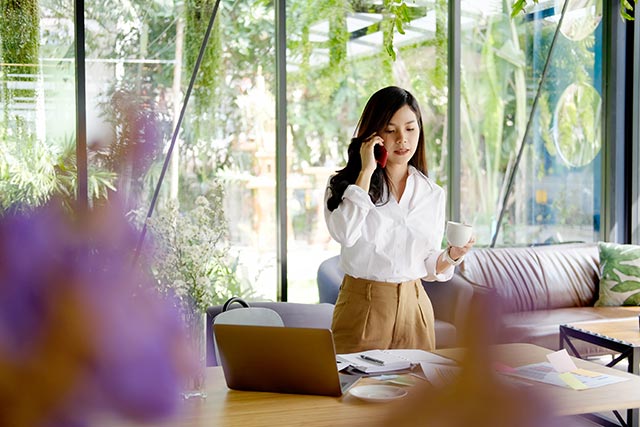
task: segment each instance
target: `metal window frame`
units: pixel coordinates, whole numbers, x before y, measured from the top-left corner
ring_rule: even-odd
[[[629,172],[630,158],[626,143],[627,130],[626,115],[626,73],[626,27],[620,15],[618,2],[603,1],[603,7],[603,116],[602,174],[601,197],[601,223],[600,238],[605,241],[624,243],[630,240],[630,176]]]
[[[276,171],[276,208],[277,230],[277,260],[278,270],[277,301],[288,301],[287,252],[287,242],[288,238],[287,227],[287,159],[286,155],[287,135],[286,59],[286,0],[277,0],[275,14],[276,30],[275,34],[276,54]]]
[[[636,244],[640,244],[640,140],[640,23],[638,23],[638,15],[637,10],[633,12],[637,19],[628,24],[633,25],[633,39],[631,46],[632,58],[628,58],[628,68],[632,74],[632,104],[631,123],[632,127],[631,138],[632,175],[631,190],[632,197],[631,208],[631,243]]]
[[[86,109],[86,84],[85,43],[84,0],[75,0],[74,5],[75,58],[75,67],[76,71],[75,75],[76,107],[76,156],[77,178],[76,208],[79,214],[87,212],[89,207],[88,196],[88,165],[87,142]]]
[[[447,193],[448,216],[455,221],[459,221],[461,213],[460,202],[461,180],[460,176],[461,166],[460,117],[461,85],[461,9],[460,2],[449,0],[448,5],[448,56],[447,60],[448,68],[448,115],[447,119],[448,143],[447,163],[449,170],[447,176],[448,187]]]

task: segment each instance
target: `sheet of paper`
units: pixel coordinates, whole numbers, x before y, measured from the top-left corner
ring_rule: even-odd
[[[351,365],[347,362],[339,360],[337,360],[337,369],[339,372],[345,369]]]
[[[461,368],[454,366],[424,362],[420,362],[420,365],[426,379],[435,387],[442,387],[453,382],[461,372]]]
[[[413,363],[427,362],[432,363],[451,365],[457,365],[456,361],[452,359],[446,358],[437,354],[423,350],[417,349],[389,349],[387,350],[382,350],[383,352],[409,361]]]
[[[515,368],[513,372],[504,372],[503,374],[554,385],[562,387],[581,388],[575,381],[578,381],[586,387],[583,388],[595,388],[628,380],[627,378],[588,371],[591,376],[581,375],[579,368],[574,372],[570,372],[570,376],[560,376],[562,373],[556,371],[551,363],[547,362],[542,362],[523,366]],[[593,374],[599,374],[594,377]]]
[[[574,372],[577,368],[575,364],[565,349],[563,349],[547,355],[547,358],[555,370],[560,373],[569,372]]]

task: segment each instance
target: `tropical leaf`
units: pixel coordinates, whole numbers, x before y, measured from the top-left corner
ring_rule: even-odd
[[[522,12],[527,4],[527,0],[517,0],[512,4],[512,8],[511,17],[515,17],[516,16],[521,12]]]
[[[600,243],[600,257],[601,277],[608,278],[621,282],[619,272],[627,276],[640,277],[640,265],[631,264],[635,262],[640,264],[640,246],[630,245],[620,245],[609,243]]]
[[[637,292],[627,298],[623,303],[623,305],[627,306],[636,305],[640,305],[640,292]]]
[[[628,280],[630,281],[624,281],[612,287],[610,290],[614,292],[621,292],[640,291],[640,282],[636,281]]]

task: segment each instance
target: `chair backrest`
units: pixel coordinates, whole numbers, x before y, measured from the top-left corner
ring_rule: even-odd
[[[284,327],[284,323],[280,315],[275,311],[269,308],[261,307],[252,307],[244,301],[238,298],[230,298],[224,305],[221,313],[214,317],[213,324],[226,324],[247,325]],[[220,361],[218,349],[214,334],[213,339],[216,361]],[[235,303],[242,305],[241,309],[231,309],[230,306]]]
[[[328,303],[335,304],[338,294],[340,285],[345,274],[339,264],[340,258],[339,254],[323,261],[318,267],[317,276],[317,283],[320,303]]]
[[[258,301],[249,301],[251,309],[264,308],[275,311],[281,318],[285,327],[322,328],[327,329],[331,328],[332,319],[334,304],[328,304],[297,303],[289,302]],[[214,347],[213,330],[213,325],[214,321],[219,315],[232,316],[224,313],[247,310],[247,308],[238,307],[236,303],[223,312],[224,305],[211,306],[207,310],[207,366],[214,366],[218,364]]]

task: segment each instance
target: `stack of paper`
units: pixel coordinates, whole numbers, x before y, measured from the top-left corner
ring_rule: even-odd
[[[354,353],[337,355],[338,361],[348,365],[364,373],[373,373],[388,372],[407,369],[422,362],[446,364],[456,364],[452,360],[423,350],[409,349],[390,349],[386,350],[370,350]]]

